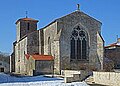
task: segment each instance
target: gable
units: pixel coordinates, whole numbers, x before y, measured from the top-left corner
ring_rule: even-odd
[[[102,23],[99,21],[95,19],[84,13],[80,11],[76,11],[67,15],[57,19],[56,21],[57,23],[57,32],[61,31],[59,30],[62,29],[61,33],[65,32],[63,33],[67,34],[71,32],[71,31],[75,26],[80,24],[81,26],[82,24],[82,28],[83,27],[90,31],[91,32],[99,32],[101,35],[101,27]]]
[[[74,17],[81,17],[81,21],[82,20],[86,18],[92,19],[92,21],[102,24],[101,22],[94,18],[81,11],[77,11],[73,12],[58,19],[66,19],[68,17],[72,17],[74,20]]]
[[[88,15],[81,11],[77,11],[73,12],[69,14],[54,20],[54,21],[47,25],[43,28],[41,29],[46,29],[44,28],[48,27],[54,23],[57,22],[60,24],[66,24],[66,22],[72,22],[77,23],[82,22],[80,23],[84,25],[85,24],[87,24],[88,27],[87,28],[91,27],[95,28],[99,28],[99,32],[101,32],[101,28],[100,30],[102,23],[101,22],[94,18]],[[58,29],[57,32],[59,32],[60,28],[56,28]],[[75,19],[76,21],[77,22],[74,21]],[[85,25],[85,26],[86,26],[87,25]],[[63,29],[63,28],[62,27],[62,29]]]

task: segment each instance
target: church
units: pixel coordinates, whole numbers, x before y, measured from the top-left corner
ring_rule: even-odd
[[[15,73],[26,74],[30,74],[27,72],[31,71],[30,75],[31,73],[33,76],[35,72],[35,74],[41,74],[39,73],[46,74],[46,70],[47,71],[49,71],[47,73],[52,73],[61,74],[61,70],[69,69],[70,70],[96,70],[98,71],[103,70],[103,66],[104,48],[104,41],[101,35],[101,27],[102,23],[94,18],[86,14],[80,10],[79,9],[69,14],[59,18],[51,22],[51,23],[44,27],[37,30],[37,24],[39,21],[35,19],[29,18],[28,17],[19,19],[16,22],[17,40],[13,43],[13,47],[12,60],[15,60],[10,64],[14,65],[11,71],[14,71]],[[31,69],[30,67],[28,68],[29,65],[31,64]],[[43,66],[44,64],[44,68],[42,68]]]

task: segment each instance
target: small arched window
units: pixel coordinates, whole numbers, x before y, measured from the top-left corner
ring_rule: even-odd
[[[89,60],[86,58],[88,58],[87,53],[88,55],[88,36],[86,32],[82,27],[81,29],[78,25],[78,27],[74,28],[72,32],[71,39],[71,59],[85,60]]]
[[[51,44],[50,37],[48,37],[48,55],[51,55]]]
[[[30,24],[28,21],[27,26],[27,30],[29,30]]]

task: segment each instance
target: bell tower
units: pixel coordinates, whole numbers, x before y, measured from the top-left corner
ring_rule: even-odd
[[[33,18],[29,18],[25,17],[27,18],[22,18],[17,20],[15,24],[16,24],[17,32],[17,42],[22,38],[28,34],[32,32],[37,30],[37,26],[38,20],[32,19]]]

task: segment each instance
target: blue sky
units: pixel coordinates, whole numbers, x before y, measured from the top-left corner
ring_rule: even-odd
[[[15,23],[17,19],[25,17],[25,11],[28,11],[28,17],[30,17],[39,20],[38,27],[38,29],[48,24],[55,19],[70,13],[76,10],[76,4],[78,4],[78,2],[81,6],[80,7],[81,11],[82,11],[91,16],[102,22],[102,35],[105,41],[105,45],[107,45],[116,41],[116,36],[117,34],[120,38],[120,21],[119,23],[120,17],[120,0],[1,0],[0,3],[0,42],[0,51],[8,53],[11,53],[12,51],[12,44],[16,39],[16,27]]]

